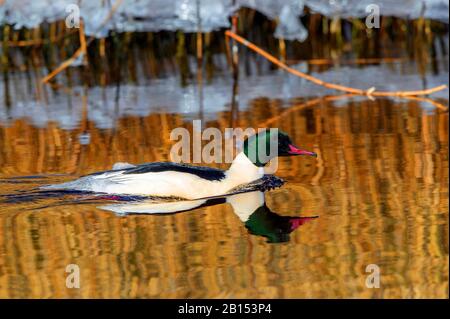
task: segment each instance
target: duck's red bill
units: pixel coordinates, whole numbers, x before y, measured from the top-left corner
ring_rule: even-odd
[[[291,144],[290,143],[288,153],[294,155],[307,155],[315,157],[317,157],[317,154],[314,152],[309,151],[301,149]]]
[[[315,216],[311,217],[298,217],[290,219],[289,221],[291,228],[290,230],[292,231],[294,230],[305,223],[309,221],[318,217],[319,216]]]

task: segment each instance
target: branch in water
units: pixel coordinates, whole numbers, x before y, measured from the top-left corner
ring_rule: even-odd
[[[443,85],[424,90],[408,91],[395,91],[391,92],[387,91],[376,91],[374,87],[370,88],[367,90],[358,89],[332,83],[326,82],[290,67],[272,55],[257,46],[244,38],[229,30],[225,31],[225,35],[234,39],[262,56],[274,64],[294,75],[298,76],[316,84],[324,87],[352,94],[371,96],[393,96],[402,97],[411,96],[426,95],[446,89],[447,85]]]

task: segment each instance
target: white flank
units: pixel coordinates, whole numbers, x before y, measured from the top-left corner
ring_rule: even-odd
[[[264,171],[262,167],[257,167],[241,152],[235,158],[229,170],[225,172],[225,178],[217,181],[213,181],[205,179],[193,174],[175,171],[153,172],[138,174],[123,174],[123,169],[134,165],[126,163],[118,163],[114,165],[114,169],[119,168],[118,170],[106,172],[102,174],[85,176],[71,182],[41,187],[44,189],[65,189],[116,194],[159,196],[163,197],[174,196],[189,199],[197,199],[206,197],[222,195],[237,186],[251,182],[260,178],[264,175]]]

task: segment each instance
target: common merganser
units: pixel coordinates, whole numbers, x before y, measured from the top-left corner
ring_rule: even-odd
[[[290,233],[306,222],[319,216],[302,217],[282,216],[270,210],[265,203],[264,193],[259,191],[244,193],[210,199],[164,202],[144,201],[110,204],[98,207],[113,212],[119,215],[136,214],[170,214],[190,211],[200,207],[211,206],[224,203],[230,203],[234,212],[245,226],[250,234],[260,236],[266,237],[269,243],[275,243],[286,242],[290,240]]]
[[[50,190],[73,190],[100,193],[138,195],[161,197],[174,197],[182,199],[196,199],[222,195],[239,186],[261,179],[264,175],[264,166],[273,158],[277,156],[287,156],[304,155],[317,156],[316,153],[300,149],[294,145],[288,135],[278,130],[265,130],[248,138],[244,141],[243,150],[235,158],[227,171],[208,167],[203,167],[167,162],[159,162],[134,165],[126,163],[115,167],[111,170],[99,172],[84,176],[76,180],[64,183],[44,186],[40,188]],[[258,153],[261,143],[266,143],[268,151],[270,143],[277,140],[277,153],[270,156],[264,156]]]

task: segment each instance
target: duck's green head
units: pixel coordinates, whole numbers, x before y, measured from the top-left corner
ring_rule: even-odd
[[[317,157],[316,153],[304,150],[299,148],[293,144],[290,137],[285,133],[277,129],[267,129],[251,136],[244,142],[243,152],[255,165],[261,167],[265,165],[273,158],[280,156],[286,156],[307,155]]]
[[[275,243],[288,242],[290,239],[290,234],[300,226],[309,221],[318,217],[319,216],[303,217],[282,216],[273,212],[264,204],[257,209],[244,224],[251,234],[266,237],[269,243]]]

